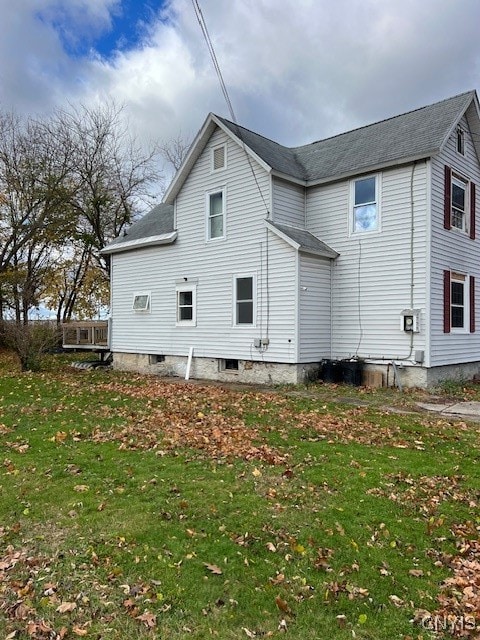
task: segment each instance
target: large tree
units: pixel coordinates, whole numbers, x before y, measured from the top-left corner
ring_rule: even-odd
[[[28,321],[29,313],[45,297],[55,304],[58,321],[70,319],[78,306],[83,308],[83,314],[105,300],[105,285],[108,281],[109,263],[100,253],[101,249],[124,230],[140,213],[153,204],[152,194],[159,191],[160,177],[157,167],[157,151],[155,147],[147,151],[139,145],[131,134],[122,109],[111,103],[95,107],[80,107],[57,111],[49,118],[41,120],[22,120],[11,114],[0,114],[0,314],[10,311],[18,323]]]
[[[40,282],[63,238],[68,237],[72,229],[71,216],[73,210],[69,204],[74,195],[76,187],[71,180],[72,149],[64,146],[58,138],[50,133],[43,123],[31,120],[24,121],[11,114],[1,114],[0,119],[0,305],[2,315],[7,307],[11,309],[17,322],[27,322],[29,309],[36,306]]]

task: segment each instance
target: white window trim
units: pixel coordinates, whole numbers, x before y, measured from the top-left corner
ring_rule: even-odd
[[[216,188],[211,189],[206,192],[205,204],[206,226],[206,243],[221,241],[226,239],[226,186],[220,186]],[[222,199],[223,231],[223,235],[213,238],[210,237],[210,200],[211,196],[218,193],[222,193]]]
[[[257,309],[257,274],[253,272],[249,272],[247,273],[242,273],[234,274],[232,280],[232,297],[233,301],[232,310],[232,328],[249,328],[256,327]],[[241,278],[252,278],[253,311],[252,312],[253,318],[253,323],[237,323],[237,290],[236,281]]]
[[[451,185],[450,189],[451,197],[451,204],[450,219],[451,229],[467,235],[470,233],[470,181],[457,173],[452,171],[451,178]],[[455,182],[465,190],[465,205],[463,219],[463,226],[459,227],[453,224],[454,215],[453,194],[453,186]]]
[[[134,293],[133,297],[132,306],[132,310],[136,313],[151,313],[151,292],[144,291],[142,292],[138,292]],[[136,303],[137,299],[142,297],[146,297],[145,306],[136,308]]]
[[[193,283],[186,282],[181,284],[176,284],[175,303],[176,326],[196,326],[197,314],[197,284]],[[179,293],[187,291],[192,291],[192,320],[179,320]]]
[[[211,152],[211,172],[214,173],[225,170],[227,167],[227,147],[226,143],[223,143],[212,147]],[[223,148],[224,152],[224,162],[223,166],[216,168],[215,169],[214,162],[214,158],[216,149],[217,150],[221,148]]]
[[[451,271],[450,274],[450,332],[453,333],[465,334],[470,333],[470,292],[469,288],[470,284],[470,275]],[[463,327],[454,327],[452,320],[452,310],[453,306],[452,285],[455,282],[462,283],[464,288],[463,289],[464,305],[463,303],[464,316],[463,320],[464,322]]]
[[[382,220],[381,215],[381,182],[380,175],[378,172],[377,174],[371,174],[362,176],[358,176],[351,180],[350,185],[349,218],[349,235],[361,235],[359,236],[377,234],[381,232],[381,224]],[[377,213],[377,228],[373,230],[367,230],[363,231],[355,230],[355,182],[368,179],[370,178],[375,178],[375,189]]]

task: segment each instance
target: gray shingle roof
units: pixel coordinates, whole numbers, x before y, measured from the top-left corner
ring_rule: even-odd
[[[317,237],[308,231],[294,226],[275,223],[268,221],[269,225],[289,238],[297,245],[299,245],[299,249],[308,253],[312,253],[316,255],[320,255],[331,258],[335,258],[340,254],[331,248]]]
[[[125,235],[122,235],[114,239],[108,246],[109,248],[136,240],[170,233],[174,231],[174,209],[173,205],[168,205],[161,203],[136,222],[127,230]]]
[[[299,147],[287,148],[220,117],[223,123],[274,170],[294,178],[312,182],[325,180],[360,172],[384,165],[391,165],[410,159],[429,156],[439,151],[455,124],[465,111],[475,96],[475,91],[470,91],[434,104],[332,137]]]

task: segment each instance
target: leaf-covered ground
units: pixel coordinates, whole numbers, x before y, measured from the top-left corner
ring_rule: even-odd
[[[10,354],[0,352],[0,637],[39,640],[85,637],[98,639],[261,638],[271,637],[396,640],[426,640],[430,638],[480,638],[479,424],[445,419],[416,411],[415,399],[425,400],[425,393],[359,389],[320,384],[304,389],[263,390],[161,380],[149,376],[71,369],[57,357],[46,372],[20,375]],[[480,399],[478,386],[448,387],[436,392],[462,399]]]

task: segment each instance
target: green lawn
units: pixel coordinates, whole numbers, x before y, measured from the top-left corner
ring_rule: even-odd
[[[69,368],[65,357],[52,357],[42,373],[20,374],[8,352],[0,352],[0,638],[45,640],[68,638],[114,639],[253,638],[412,640],[475,636],[480,617],[479,425],[417,412],[414,401],[428,399],[427,393],[361,389],[328,385],[260,391],[172,381],[110,371],[88,371]],[[478,387],[449,385],[436,393],[459,399],[480,400]]]

